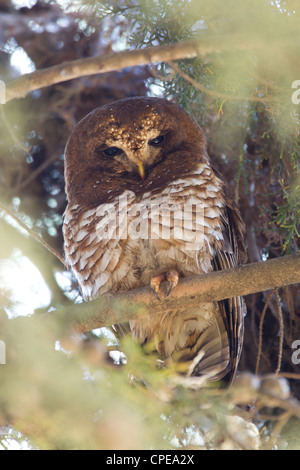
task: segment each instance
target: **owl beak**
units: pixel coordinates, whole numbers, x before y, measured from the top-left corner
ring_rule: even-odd
[[[145,178],[145,168],[143,163],[141,162],[139,163],[138,164],[138,171],[139,175],[143,181]]]

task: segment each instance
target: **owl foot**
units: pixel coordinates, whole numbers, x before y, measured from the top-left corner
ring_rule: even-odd
[[[160,298],[158,294],[160,287],[161,282],[165,281],[164,280],[168,281],[168,285],[166,293],[166,297],[168,296],[177,285],[179,280],[179,274],[175,269],[171,269],[171,270],[159,274],[159,275],[155,276],[151,279],[150,286],[154,293],[155,297],[159,300],[160,300]]]
[[[164,280],[165,280],[165,274],[163,273],[156,276],[155,276],[151,279],[150,286],[155,296],[159,301],[160,299],[160,298],[158,294],[161,282]]]
[[[166,273],[166,279],[168,282],[168,289],[166,295],[167,297],[177,285],[179,281],[179,274],[174,268]]]

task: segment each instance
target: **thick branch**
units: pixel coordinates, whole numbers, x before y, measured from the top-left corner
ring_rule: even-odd
[[[232,297],[245,295],[293,284],[300,283],[300,252],[299,254],[273,259],[268,261],[244,265],[225,271],[218,271],[192,278],[182,279],[178,286],[174,289],[170,296],[160,301],[156,299],[151,290],[147,287],[118,294],[114,296],[103,296],[96,300],[64,308],[51,313],[71,327],[81,332],[128,321],[143,313],[154,315],[159,312],[184,306],[190,308],[202,302],[217,301]]]
[[[254,38],[241,40],[241,37],[237,35],[229,35],[225,37],[216,36],[207,36],[200,40],[195,40],[185,41],[169,45],[157,46],[135,50],[126,50],[121,52],[106,54],[99,57],[94,57],[67,62],[30,73],[10,82],[6,86],[6,102],[16,98],[20,98],[25,96],[31,91],[76,78],[84,76],[108,72],[117,71],[127,67],[137,66],[154,62],[166,62],[186,58],[191,58],[197,56],[205,56],[209,54],[226,50],[249,50],[266,49],[266,44],[274,49],[278,46],[283,47],[283,40],[278,41],[278,38],[269,38],[267,42]],[[293,42],[296,38],[292,35]]]
[[[31,91],[68,80],[84,76],[120,70],[127,67],[136,66],[152,62],[158,62],[164,60],[174,60],[186,57],[194,57],[199,53],[201,48],[203,53],[211,52],[211,48],[200,46],[199,41],[187,41],[181,43],[165,46],[159,46],[143,49],[106,54],[98,57],[94,57],[67,62],[51,67],[26,74],[18,79],[14,80],[7,84],[6,93],[6,100],[7,102],[14,98],[24,97]]]

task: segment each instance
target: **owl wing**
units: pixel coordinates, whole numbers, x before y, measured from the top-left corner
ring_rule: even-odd
[[[173,357],[179,365],[178,371],[192,377],[204,377],[208,380],[223,380],[229,384],[233,381],[237,368],[242,348],[243,338],[245,306],[243,298],[237,297],[207,304],[201,304],[200,309],[201,315],[199,316],[199,308],[187,312],[185,308],[180,309],[184,322],[178,330],[179,341],[184,347]],[[233,202],[226,198],[226,205],[220,214],[220,236],[222,230],[222,243],[219,237],[215,238],[213,254],[211,261],[214,270],[225,270],[236,266],[241,262],[245,261],[245,248],[243,242],[244,226],[237,208]],[[209,313],[210,320],[205,326],[201,321],[201,316],[205,317]]]
[[[244,225],[237,209],[233,201],[227,200],[227,206],[223,214],[222,220],[223,224],[223,234],[224,240],[222,248],[217,249],[213,262],[215,270],[220,270],[229,269],[236,266],[241,263],[246,261],[246,251],[243,240]],[[246,311],[246,306],[243,297],[236,297],[219,301],[220,312],[224,322],[227,333],[229,348],[230,359],[226,377],[226,381],[231,383],[234,379],[241,354],[244,334],[244,318]]]

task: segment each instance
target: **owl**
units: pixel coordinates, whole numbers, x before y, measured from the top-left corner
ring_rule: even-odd
[[[211,165],[203,132],[191,116],[173,102],[161,98],[135,97],[121,100],[95,109],[77,124],[67,142],[65,153],[65,178],[68,203],[64,216],[63,228],[65,256],[75,275],[85,300],[94,299],[106,293],[110,294],[150,285],[155,296],[170,295],[180,279],[236,266],[245,260],[245,249],[243,241],[244,226],[237,208],[227,195],[225,185]],[[245,305],[242,298],[238,297],[218,302],[205,302],[189,309],[183,305],[174,310],[168,310],[154,316],[146,313],[130,322],[129,327],[132,335],[139,343],[153,345],[166,365],[173,368],[176,373],[188,377],[207,377],[211,380],[223,380],[230,384],[235,375],[242,349],[244,325]],[[161,288],[168,285],[167,293]]]

